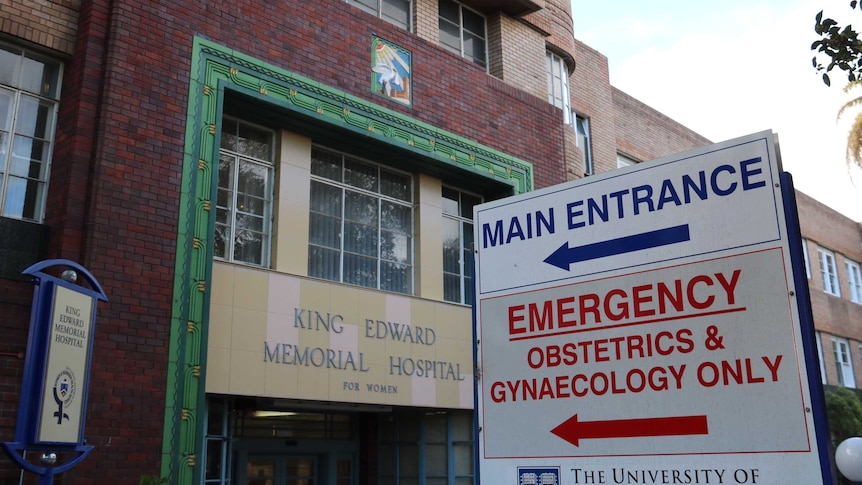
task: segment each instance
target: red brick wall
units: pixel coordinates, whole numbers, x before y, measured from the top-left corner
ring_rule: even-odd
[[[592,142],[592,150],[595,172],[598,173],[616,169],[616,146],[614,117],[615,113],[609,77],[607,58],[603,54],[580,42],[576,42],[576,70],[569,80],[572,97],[572,108],[580,114],[589,118]],[[573,148],[579,165],[577,175],[583,176],[583,156],[579,149]]]
[[[0,280],[0,332],[3,336],[0,340],[0,441],[6,442],[13,441],[17,417],[27,338],[29,330],[30,305],[33,293],[33,285],[28,282],[20,281]],[[4,454],[0,462],[0,483],[17,483],[18,474]]]
[[[73,56],[66,64],[46,223],[52,227],[51,256],[73,259],[87,267],[102,284],[111,301],[99,305],[93,361],[87,440],[97,448],[84,464],[66,475],[77,484],[137,483],[141,475],[158,473],[161,449],[177,223],[192,40],[196,34],[230,48],[533,163],[536,188],[566,181],[568,156],[564,148],[572,127],[562,125],[562,114],[540,97],[532,96],[486,74],[481,67],[340,1],[306,2],[283,0],[166,0],[147,2],[127,0],[90,0],[81,5]],[[706,142],[610,89],[605,56],[577,42],[573,48],[578,66],[572,78],[573,107],[590,118],[597,171],[614,169],[618,143],[629,155],[672,153],[682,146]],[[413,107],[409,108],[374,97],[370,91],[370,41],[373,33],[410,50],[413,55]],[[1,330],[11,337],[4,345],[14,353],[26,342],[27,301],[3,305]],[[3,390],[20,385],[18,357],[4,357]],[[567,52],[570,20],[564,19],[546,28]],[[9,402],[1,401],[0,432],[10,435]],[[8,462],[0,462],[0,483],[13,475]],[[669,126],[672,137],[654,133]],[[35,37],[35,41],[53,45],[51,39]],[[76,3],[53,3],[68,8]]]
[[[66,64],[46,223],[52,227],[51,256],[74,259],[89,269],[101,283],[110,301],[98,306],[86,437],[96,451],[64,478],[77,484],[137,483],[141,475],[158,474],[160,465],[175,249],[192,40],[197,34],[218,43],[451,132],[534,163],[536,186],[545,186],[565,180],[563,119],[546,101],[514,89],[468,61],[337,0],[323,2],[164,0],[156,2],[94,0],[82,3],[74,55]],[[373,33],[413,51],[413,108],[408,108],[373,97],[370,91],[370,44]],[[20,371],[15,357],[6,359],[3,385],[14,394]],[[20,307],[11,324],[3,323],[3,331],[26,328],[25,307]],[[4,401],[0,423],[4,436],[10,436],[9,404]],[[15,352],[27,339],[20,332],[3,345]],[[0,462],[0,482],[15,474],[8,461]]]
[[[649,161],[660,157],[711,144],[709,140],[705,138],[614,87],[613,92],[615,126],[616,130],[616,143],[618,151],[639,161]]]

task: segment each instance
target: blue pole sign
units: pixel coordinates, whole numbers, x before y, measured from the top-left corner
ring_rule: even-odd
[[[78,465],[94,448],[85,444],[84,436],[94,328],[97,300],[107,301],[107,297],[98,282],[85,268],[74,262],[62,259],[53,259],[34,264],[21,273],[32,277],[35,285],[23,379],[18,412],[15,441],[0,443],[5,452],[21,467],[40,476],[39,485],[52,483],[53,476]],[[42,467],[24,460],[25,451],[42,451]],[[56,451],[77,452],[77,456],[62,464],[56,464]],[[47,268],[66,268],[59,277],[46,273]],[[83,277],[87,285],[79,285],[79,277]]]

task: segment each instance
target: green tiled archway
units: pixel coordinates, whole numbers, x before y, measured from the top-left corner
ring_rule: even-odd
[[[411,152],[442,165],[463,170],[512,186],[516,194],[531,191],[533,183],[533,166],[528,163],[361,99],[200,38],[195,38],[192,58],[179,216],[168,370],[168,377],[162,457],[162,476],[170,477],[171,483],[190,484],[199,482],[202,471],[198,463],[205,446],[203,440],[204,422],[207,329],[213,248],[212,242],[215,213],[212,201],[214,194],[220,109],[225,89],[241,90],[274,105]]]

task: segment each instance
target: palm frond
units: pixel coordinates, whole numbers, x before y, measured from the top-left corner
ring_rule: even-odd
[[[856,115],[856,117],[848,133],[847,139],[846,158],[848,165],[853,164],[861,168],[862,168],[862,113]]]
[[[862,96],[852,99],[840,107],[836,118],[836,122],[847,109],[853,108],[862,104]],[[862,80],[855,80],[850,82],[842,89],[845,94],[853,90],[862,86]]]
[[[862,105],[862,95],[849,101],[842,105],[839,110],[836,117],[836,121],[841,118],[842,115],[846,110],[858,107],[858,106]]]

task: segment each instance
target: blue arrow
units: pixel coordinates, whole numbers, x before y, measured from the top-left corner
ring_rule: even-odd
[[[667,228],[571,248],[567,241],[543,261],[569,272],[571,263],[580,262],[652,248],[684,242],[690,240],[689,225],[686,224]]]

